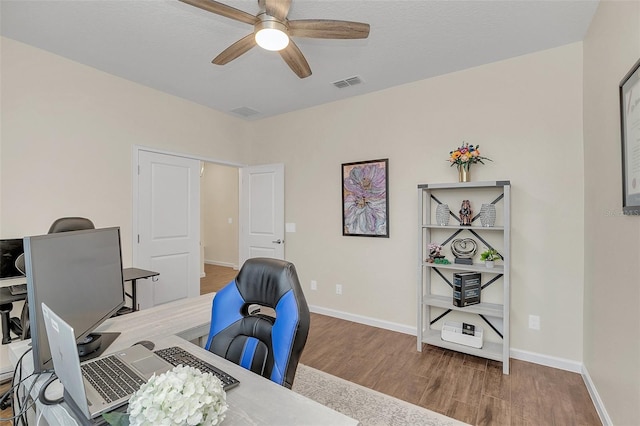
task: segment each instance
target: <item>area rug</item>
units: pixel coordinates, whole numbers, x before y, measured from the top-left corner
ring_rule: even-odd
[[[364,426],[403,426],[408,425],[423,426],[457,426],[466,424],[456,420],[423,408],[328,374],[299,363],[293,386],[293,391],[357,420]]]

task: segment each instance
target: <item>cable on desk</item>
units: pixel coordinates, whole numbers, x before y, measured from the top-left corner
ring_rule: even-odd
[[[27,403],[27,401],[34,387],[37,382],[38,378],[34,379],[26,393],[21,399],[20,394],[20,388],[26,380],[36,375],[39,376],[43,374],[53,373],[49,370],[37,373],[32,373],[22,379],[22,362],[24,357],[31,349],[30,347],[19,359],[13,374],[10,388],[0,399],[0,401],[4,401],[11,396],[19,408],[16,413],[16,407],[12,403],[12,417],[8,418],[0,418],[0,421],[12,421],[15,426],[22,424],[26,426],[28,424],[26,414],[35,404],[38,398]]]
[[[20,405],[20,409],[16,415],[15,409],[12,404],[12,417],[8,418],[0,418],[0,421],[7,421],[14,420],[14,426],[22,423],[26,425],[27,423],[24,417],[25,413],[36,403],[33,401],[22,408],[22,405]],[[1,397],[0,401],[3,401],[10,397],[13,397],[15,394],[15,400],[19,403],[20,399],[18,389],[22,385],[24,381],[35,375],[39,375],[43,373],[33,373],[17,383],[13,384],[9,390]],[[35,385],[36,379],[31,385],[28,392],[30,393]],[[19,422],[16,422],[17,418]]]
[[[41,387],[39,391],[38,398],[37,398],[42,404],[47,405],[57,405],[64,401],[64,396],[57,399],[53,400],[48,399],[45,394],[46,390],[50,384],[57,380],[57,377],[55,373],[52,373],[50,377],[47,380]]]
[[[12,402],[12,415],[14,419],[19,418],[25,425],[27,424],[26,419],[22,410],[20,397],[19,392],[19,387],[22,382],[22,362],[24,358],[33,348],[28,348],[21,356],[18,360],[14,373],[12,377],[12,389],[15,385],[13,392],[14,397],[13,402],[17,403],[18,407],[19,416],[16,415],[15,405]],[[16,377],[18,374],[18,369],[20,373],[19,373],[17,385],[16,384]],[[19,422],[14,421],[14,426],[18,426]]]

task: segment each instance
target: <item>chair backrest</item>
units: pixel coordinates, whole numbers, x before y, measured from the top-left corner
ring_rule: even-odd
[[[24,253],[21,253],[16,259],[14,263],[15,268],[21,273],[26,276],[26,270]]]
[[[53,223],[50,227],[48,233],[49,234],[64,232],[84,230],[89,229],[96,229],[92,221],[86,218],[78,217],[64,217],[56,220]]]
[[[246,261],[236,278],[216,294],[213,301],[211,327],[206,349],[290,389],[291,388],[299,360],[308,335],[310,320],[309,310],[293,264],[282,260],[266,258],[254,258]],[[274,309],[275,318],[253,309],[254,305]]]

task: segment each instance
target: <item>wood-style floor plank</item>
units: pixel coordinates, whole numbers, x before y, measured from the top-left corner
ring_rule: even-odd
[[[209,264],[205,264],[204,267],[205,273],[205,277],[201,278],[200,283],[200,295],[218,291],[223,287],[234,279],[237,275],[238,271],[232,268]]]
[[[499,399],[483,394],[482,399],[477,415],[476,425],[481,426],[488,426],[511,425],[511,419],[509,402],[504,400]]]

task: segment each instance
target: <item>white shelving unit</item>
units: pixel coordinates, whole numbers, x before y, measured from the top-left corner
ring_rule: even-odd
[[[504,374],[509,374],[509,351],[510,345],[509,330],[510,292],[510,181],[491,181],[485,182],[430,184],[418,184],[420,225],[418,290],[417,348],[420,352],[424,343],[502,362]],[[492,331],[494,340],[485,340],[481,349],[441,340],[441,330],[444,319],[447,315],[482,326],[487,336],[487,330]],[[481,303],[464,307],[453,306],[452,284],[454,272],[482,272],[482,284]],[[450,243],[456,238],[473,238],[479,246],[472,265],[456,264],[450,250]],[[459,206],[464,198],[470,200],[473,209],[472,226],[459,225],[459,216],[453,212],[452,202],[457,202]],[[496,227],[480,227],[480,206],[489,203],[496,205],[497,217]],[[495,247],[504,259],[493,268],[487,268],[479,259],[479,253],[484,252],[484,247]],[[426,262],[429,255],[427,247],[428,243],[436,243],[444,246],[444,254],[451,264],[439,264]],[[452,212],[449,225],[442,226],[435,223],[435,207],[442,203],[448,203]],[[488,300],[483,302],[485,294]]]

